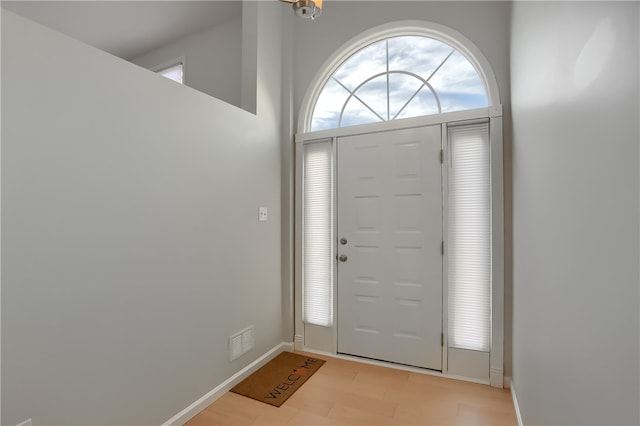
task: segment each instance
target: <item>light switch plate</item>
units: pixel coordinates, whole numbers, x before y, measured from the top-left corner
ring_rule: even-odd
[[[259,210],[259,221],[267,221],[268,219],[268,211],[267,207],[260,207]]]

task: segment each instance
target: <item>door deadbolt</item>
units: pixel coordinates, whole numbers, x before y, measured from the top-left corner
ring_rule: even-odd
[[[339,260],[342,262],[346,262],[348,258],[347,255],[343,254],[339,256]]]
[[[342,245],[346,245],[347,243],[347,239],[343,237],[340,240],[340,244]]]

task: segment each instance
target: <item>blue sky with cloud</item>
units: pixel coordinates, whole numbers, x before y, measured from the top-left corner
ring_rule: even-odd
[[[487,106],[486,90],[482,80],[472,64],[459,52],[450,46],[437,40],[420,36],[399,36],[376,42],[360,50],[344,61],[327,82],[316,102],[312,122],[311,131],[382,121],[477,108]]]

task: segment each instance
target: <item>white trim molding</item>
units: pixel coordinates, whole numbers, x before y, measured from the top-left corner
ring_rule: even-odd
[[[523,426],[524,425],[519,407],[516,394],[515,386],[514,386],[512,381],[511,380],[510,386],[512,399],[516,416],[518,425]]]
[[[504,380],[503,369],[501,368],[495,368],[491,367],[490,370],[490,383],[492,387],[503,388],[504,388]]]
[[[296,334],[294,337],[294,349],[297,350],[301,351],[304,350],[304,336],[301,334]]]
[[[188,421],[222,396],[232,388],[272,359],[281,353],[288,350],[293,350],[293,343],[282,342],[261,356],[253,362],[220,384],[197,400],[174,416],[162,424],[162,426],[182,426]]]
[[[490,147],[491,179],[492,245],[492,279],[492,339],[490,361],[490,381],[492,386],[502,388],[503,384],[504,352],[504,194],[503,171],[503,121],[502,116],[495,116],[490,118]]]

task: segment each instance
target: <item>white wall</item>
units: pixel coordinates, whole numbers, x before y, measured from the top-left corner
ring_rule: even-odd
[[[131,59],[133,63],[149,69],[168,62],[180,57],[185,57],[185,84],[191,87],[218,98],[233,105],[240,106],[241,98],[241,85],[242,29],[242,20],[240,16],[238,18],[201,31]]]
[[[292,88],[293,92],[294,118],[297,122],[302,100],[316,73],[322,69],[324,62],[347,42],[367,30],[389,22],[405,20],[423,20],[450,27],[470,39],[482,52],[489,62],[496,76],[504,109],[505,187],[509,188],[510,151],[509,34],[510,2],[458,2],[378,1],[369,2],[355,1],[326,2],[321,18],[314,21],[295,20],[292,31],[293,49],[292,66],[295,71]],[[505,375],[511,376],[511,305],[510,264],[507,262],[505,278],[505,346],[504,351]],[[505,249],[510,262],[510,215],[505,216]],[[510,212],[510,198],[506,193],[505,206]]]
[[[524,424],[549,425],[588,425],[639,424],[639,211],[639,145],[638,2],[513,2],[511,65],[513,118],[514,266],[513,380]]]
[[[2,15],[2,424],[12,425],[32,417],[34,424],[83,425],[159,425],[282,341],[280,227],[280,163],[281,11],[279,3],[259,3],[254,9],[259,16],[257,116],[162,77],[7,12]],[[228,336],[250,324],[256,327],[256,349],[230,364],[227,358]],[[258,206],[269,207],[269,222],[257,222]]]

